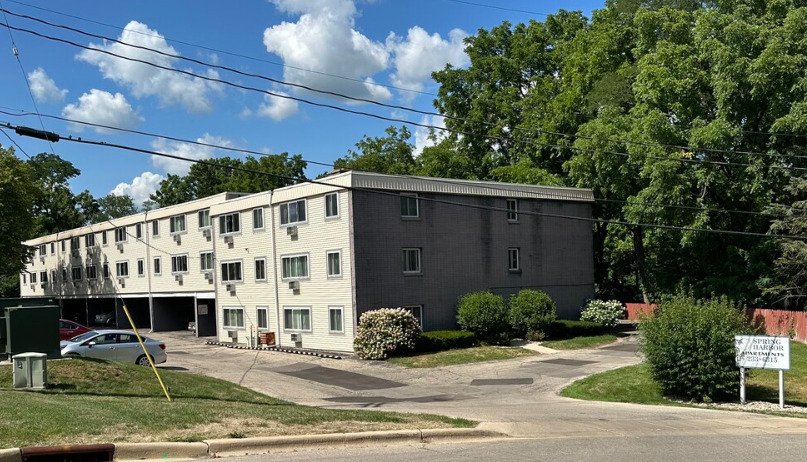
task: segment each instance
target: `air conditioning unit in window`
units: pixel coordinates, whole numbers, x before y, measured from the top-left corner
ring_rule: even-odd
[[[299,290],[300,288],[300,282],[298,281],[289,281],[289,285],[288,285],[290,290]]]
[[[292,333],[290,336],[290,340],[293,342],[301,342],[302,340],[302,334],[298,333]]]
[[[298,234],[298,227],[296,226],[291,226],[287,228],[286,227],[287,235],[290,236],[297,236]]]
[[[174,235],[173,236],[173,240],[178,243],[181,243],[181,235],[177,234],[176,234]]]
[[[232,244],[233,242],[233,236],[224,236],[223,240],[225,244]]]
[[[125,279],[123,278],[118,278],[118,285],[121,287],[125,287]]]
[[[80,255],[80,253],[79,249],[72,249],[71,251],[71,255],[75,257],[81,256]]]
[[[46,287],[47,283],[44,283],[44,282],[40,284],[40,287],[43,289],[47,288]]]
[[[184,281],[183,280],[183,275],[181,274],[176,274],[175,277],[175,281],[180,282]]]
[[[208,238],[212,237],[211,236],[211,229],[207,228],[205,229],[203,229],[202,232],[203,237]]]
[[[235,292],[235,285],[233,284],[227,284],[226,286],[226,290],[230,292]]]
[[[121,252],[123,252],[124,247],[122,243],[119,243],[116,245],[118,250]]]
[[[204,274],[204,278],[207,280],[211,280],[213,279],[213,275],[212,272],[205,272]]]
[[[43,263],[45,262],[45,256],[40,256],[40,262]]]
[[[237,342],[238,336],[238,331],[236,330],[229,330],[228,332],[228,336],[233,342]]]
[[[31,290],[35,290],[36,286],[36,284],[30,284],[30,288]]]

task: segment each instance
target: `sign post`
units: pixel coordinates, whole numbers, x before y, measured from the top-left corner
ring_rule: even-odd
[[[790,337],[782,336],[738,335],[735,338],[735,356],[736,364],[740,369],[740,400],[743,405],[746,401],[746,378],[745,369],[761,369],[778,370],[779,376],[779,408],[784,409],[784,370],[790,370]]]

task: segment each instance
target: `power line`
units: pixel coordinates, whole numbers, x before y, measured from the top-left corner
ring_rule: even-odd
[[[461,4],[479,7],[499,10],[504,11],[516,12],[521,13],[532,15],[543,16],[550,16],[550,14],[546,13],[532,11],[520,9],[504,7],[481,3],[462,0],[443,0],[446,1]]]
[[[9,135],[6,131],[1,128],[0,127],[0,132],[2,132],[29,160],[33,161],[32,157]]]
[[[776,235],[750,232],[715,229],[685,227],[660,224],[642,223],[564,215],[530,211],[518,211],[519,214],[581,221],[593,223],[610,224],[631,227],[638,227],[689,232],[698,232],[728,235],[782,239],[807,240],[807,236],[783,235]],[[76,143],[107,147],[165,157],[188,162],[199,163],[215,167],[245,172],[285,180],[295,184],[306,183],[330,186],[336,186],[328,182],[254,170],[235,166],[218,164],[203,160],[191,159],[125,145],[67,137],[59,139]],[[469,208],[509,213],[513,212],[506,208],[472,204],[436,198],[419,197],[418,200]],[[399,193],[351,186],[337,186],[347,190],[360,191],[380,195],[400,197]],[[8,124],[5,126],[17,130],[26,128]]]
[[[368,82],[359,79],[290,65],[280,62],[255,57],[180,40],[161,35],[132,30],[128,30],[128,32],[154,38],[162,38],[169,41],[201,49],[212,52],[286,68],[288,68],[300,71],[353,82],[387,88],[400,91],[431,96],[439,96],[434,93],[391,85],[374,82]],[[13,0],[5,0],[9,2],[58,15],[118,30],[125,31],[126,28],[50,9]]]

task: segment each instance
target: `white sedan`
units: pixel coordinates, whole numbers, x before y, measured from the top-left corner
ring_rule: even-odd
[[[117,361],[130,362],[143,366],[149,366],[149,362],[133,332],[124,330],[100,330],[89,332],[61,342],[61,353],[62,357],[78,356]],[[165,344],[146,337],[141,336],[145,346],[154,363],[158,364],[166,362],[167,356],[165,349]]]

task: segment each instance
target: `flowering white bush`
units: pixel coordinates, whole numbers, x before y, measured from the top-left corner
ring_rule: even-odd
[[[422,332],[418,322],[411,312],[401,308],[384,308],[366,312],[360,318],[356,337],[354,341],[354,348],[360,359],[370,359],[375,360],[386,359],[390,354],[404,350],[413,350]]]
[[[624,316],[625,309],[619,301],[613,300],[609,301],[597,300],[590,300],[581,313],[581,320],[586,321],[594,322],[607,327],[615,327],[620,319]]]

